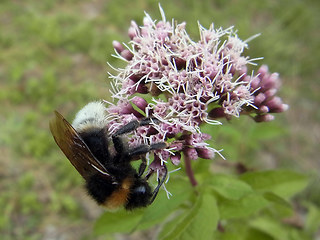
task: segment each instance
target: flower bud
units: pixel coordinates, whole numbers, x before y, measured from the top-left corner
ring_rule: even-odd
[[[147,108],[148,103],[145,99],[137,96],[136,96],[132,98],[131,101],[134,104],[140,109],[144,111],[145,111],[146,106]]]
[[[184,148],[184,153],[186,156],[188,158],[192,160],[194,160],[198,159],[198,154],[195,148],[186,148],[185,150]]]
[[[213,118],[213,119],[225,117],[226,115],[223,108],[221,107],[216,108],[212,109],[209,113],[209,117]]]
[[[262,115],[258,115],[255,117],[254,118],[255,121],[258,122],[268,122],[274,120],[274,116],[270,114],[266,114]]]
[[[183,147],[183,143],[180,141],[175,141],[170,144],[170,148],[171,148],[175,151],[181,151]]]
[[[138,32],[139,32],[139,28],[135,21],[131,21],[131,26],[130,26],[128,31],[128,35],[132,41],[135,37],[136,37]]]
[[[268,72],[268,66],[267,65],[263,65],[259,68],[258,72],[259,78],[261,79],[265,78],[264,77]]]
[[[206,148],[197,148],[196,150],[198,154],[198,155],[200,158],[209,159],[213,159],[215,155],[214,151],[210,149]]]
[[[175,155],[171,155],[171,158],[170,156],[172,164],[176,166],[180,164],[181,158],[181,154],[178,152],[176,152]]]
[[[127,49],[126,49],[122,51],[121,54],[122,57],[129,61],[132,60],[133,56],[132,52]]]
[[[155,159],[154,160],[149,166],[149,171],[156,172],[158,172],[160,177],[164,175],[166,171],[165,167],[166,166],[162,165],[161,160],[157,155],[155,155]]]
[[[255,106],[259,106],[266,98],[264,94],[263,93],[259,93],[254,99],[254,104]]]
[[[270,110],[279,108],[282,104],[282,101],[280,97],[274,96],[276,97],[274,97],[270,100],[267,102],[266,103],[266,104],[269,108]]]
[[[122,51],[125,50],[125,49],[121,43],[117,41],[114,40],[112,43],[115,50],[116,50],[120,55]]]
[[[179,57],[173,57],[172,60],[172,62],[173,60],[176,66],[177,70],[185,69],[186,65],[186,60],[183,59]]]
[[[260,85],[261,85],[261,91],[264,92],[270,89],[279,87],[279,74],[277,73],[273,73],[269,76],[265,76],[262,81]]]
[[[256,78],[253,78],[250,84],[251,88],[251,89],[256,90],[258,87],[259,89],[259,87],[261,80],[259,77],[254,77]]]
[[[285,104],[281,104],[276,107],[269,110],[271,111],[268,112],[273,113],[280,113],[285,111],[289,109],[289,105]]]
[[[277,90],[276,88],[271,88],[273,89],[270,89],[265,92],[264,93],[264,94],[266,98],[266,99],[270,99],[272,97],[276,94]]]
[[[259,113],[268,113],[269,112],[269,108],[267,106],[263,105],[264,106],[260,106],[258,110]]]

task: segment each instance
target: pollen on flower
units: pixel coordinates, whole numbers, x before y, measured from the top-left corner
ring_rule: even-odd
[[[199,158],[212,159],[217,152],[220,156],[220,151],[212,149],[206,141],[212,137],[202,132],[200,126],[205,123],[213,125],[222,124],[217,120],[224,118],[229,119],[243,115],[249,115],[257,122],[271,121],[275,117],[270,113],[279,113],[288,109],[288,105],[284,104],[281,99],[275,95],[280,86],[279,73],[269,73],[267,65],[262,65],[255,74],[253,70],[249,70],[259,58],[251,59],[243,53],[248,47],[248,42],[257,36],[256,35],[244,41],[238,37],[233,27],[215,29],[213,24],[207,29],[198,23],[200,37],[198,41],[193,41],[186,31],[186,23],[178,23],[174,21],[167,21],[161,6],[160,8],[162,19],[155,22],[147,13],[143,21],[143,25],[139,27],[136,22],[132,21],[127,34],[131,40],[128,44],[122,44],[117,41],[113,42],[116,56],[126,62],[125,68],[116,69],[117,75],[109,75],[112,80],[112,96],[116,103],[110,105],[106,110],[110,113],[118,116],[109,125],[109,130],[114,131],[124,124],[133,119],[141,119],[145,117],[151,117],[157,119],[157,123],[139,128],[130,138],[129,144],[133,146],[141,144],[148,144],[165,141],[170,143],[168,149],[156,151],[154,159],[149,167],[161,174],[164,165],[170,159],[175,166],[181,162],[182,155],[189,159],[195,159]]]

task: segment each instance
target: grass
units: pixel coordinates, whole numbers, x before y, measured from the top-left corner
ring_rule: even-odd
[[[89,101],[97,99],[109,99],[107,71],[111,71],[105,62],[120,66],[121,63],[109,56],[113,53],[112,40],[127,42],[126,32],[132,18],[141,24],[144,9],[154,18],[160,19],[157,2],[149,0],[115,0],[90,2],[81,0],[57,1],[44,0],[10,1],[3,0],[0,5],[0,21],[1,25],[0,40],[1,53],[0,58],[0,166],[0,208],[5,213],[0,216],[0,233],[3,239],[44,239],[48,238],[81,239],[92,239],[92,224],[101,211],[85,195],[81,187],[82,181],[55,145],[48,129],[48,123],[54,109],[60,110],[70,121],[79,108]],[[233,124],[217,130],[215,143],[225,149],[224,154],[231,161],[241,161],[254,167],[265,168],[284,166],[314,175],[320,170],[318,159],[319,153],[318,147],[320,126],[319,95],[319,69],[320,55],[318,46],[319,42],[319,17],[320,3],[315,0],[300,1],[296,0],[267,1],[231,0],[224,1],[219,0],[214,1],[176,0],[161,3],[166,13],[168,19],[174,18],[179,22],[186,21],[188,31],[192,33],[192,37],[197,38],[197,19],[207,28],[212,21],[216,27],[234,25],[243,40],[257,33],[263,34],[250,43],[249,56],[254,57],[264,56],[264,60],[258,62],[269,65],[271,71],[279,72],[283,80],[282,97],[291,107],[287,113],[277,116],[275,122],[266,126],[253,124],[250,120],[233,120]],[[319,186],[312,183],[307,190],[300,198],[304,199],[308,198],[320,206]],[[140,237],[139,233],[133,236]]]

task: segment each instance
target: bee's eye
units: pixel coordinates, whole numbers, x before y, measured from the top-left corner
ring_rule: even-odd
[[[142,194],[146,193],[146,187],[142,185],[140,186],[139,186],[133,189],[134,194],[135,193]]]

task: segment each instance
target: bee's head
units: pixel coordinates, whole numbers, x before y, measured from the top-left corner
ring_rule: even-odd
[[[139,178],[137,178],[134,183],[130,188],[130,192],[127,203],[124,207],[129,210],[136,208],[143,207],[145,207],[150,204],[150,200],[152,196],[152,191],[150,187],[147,182],[143,179]]]

